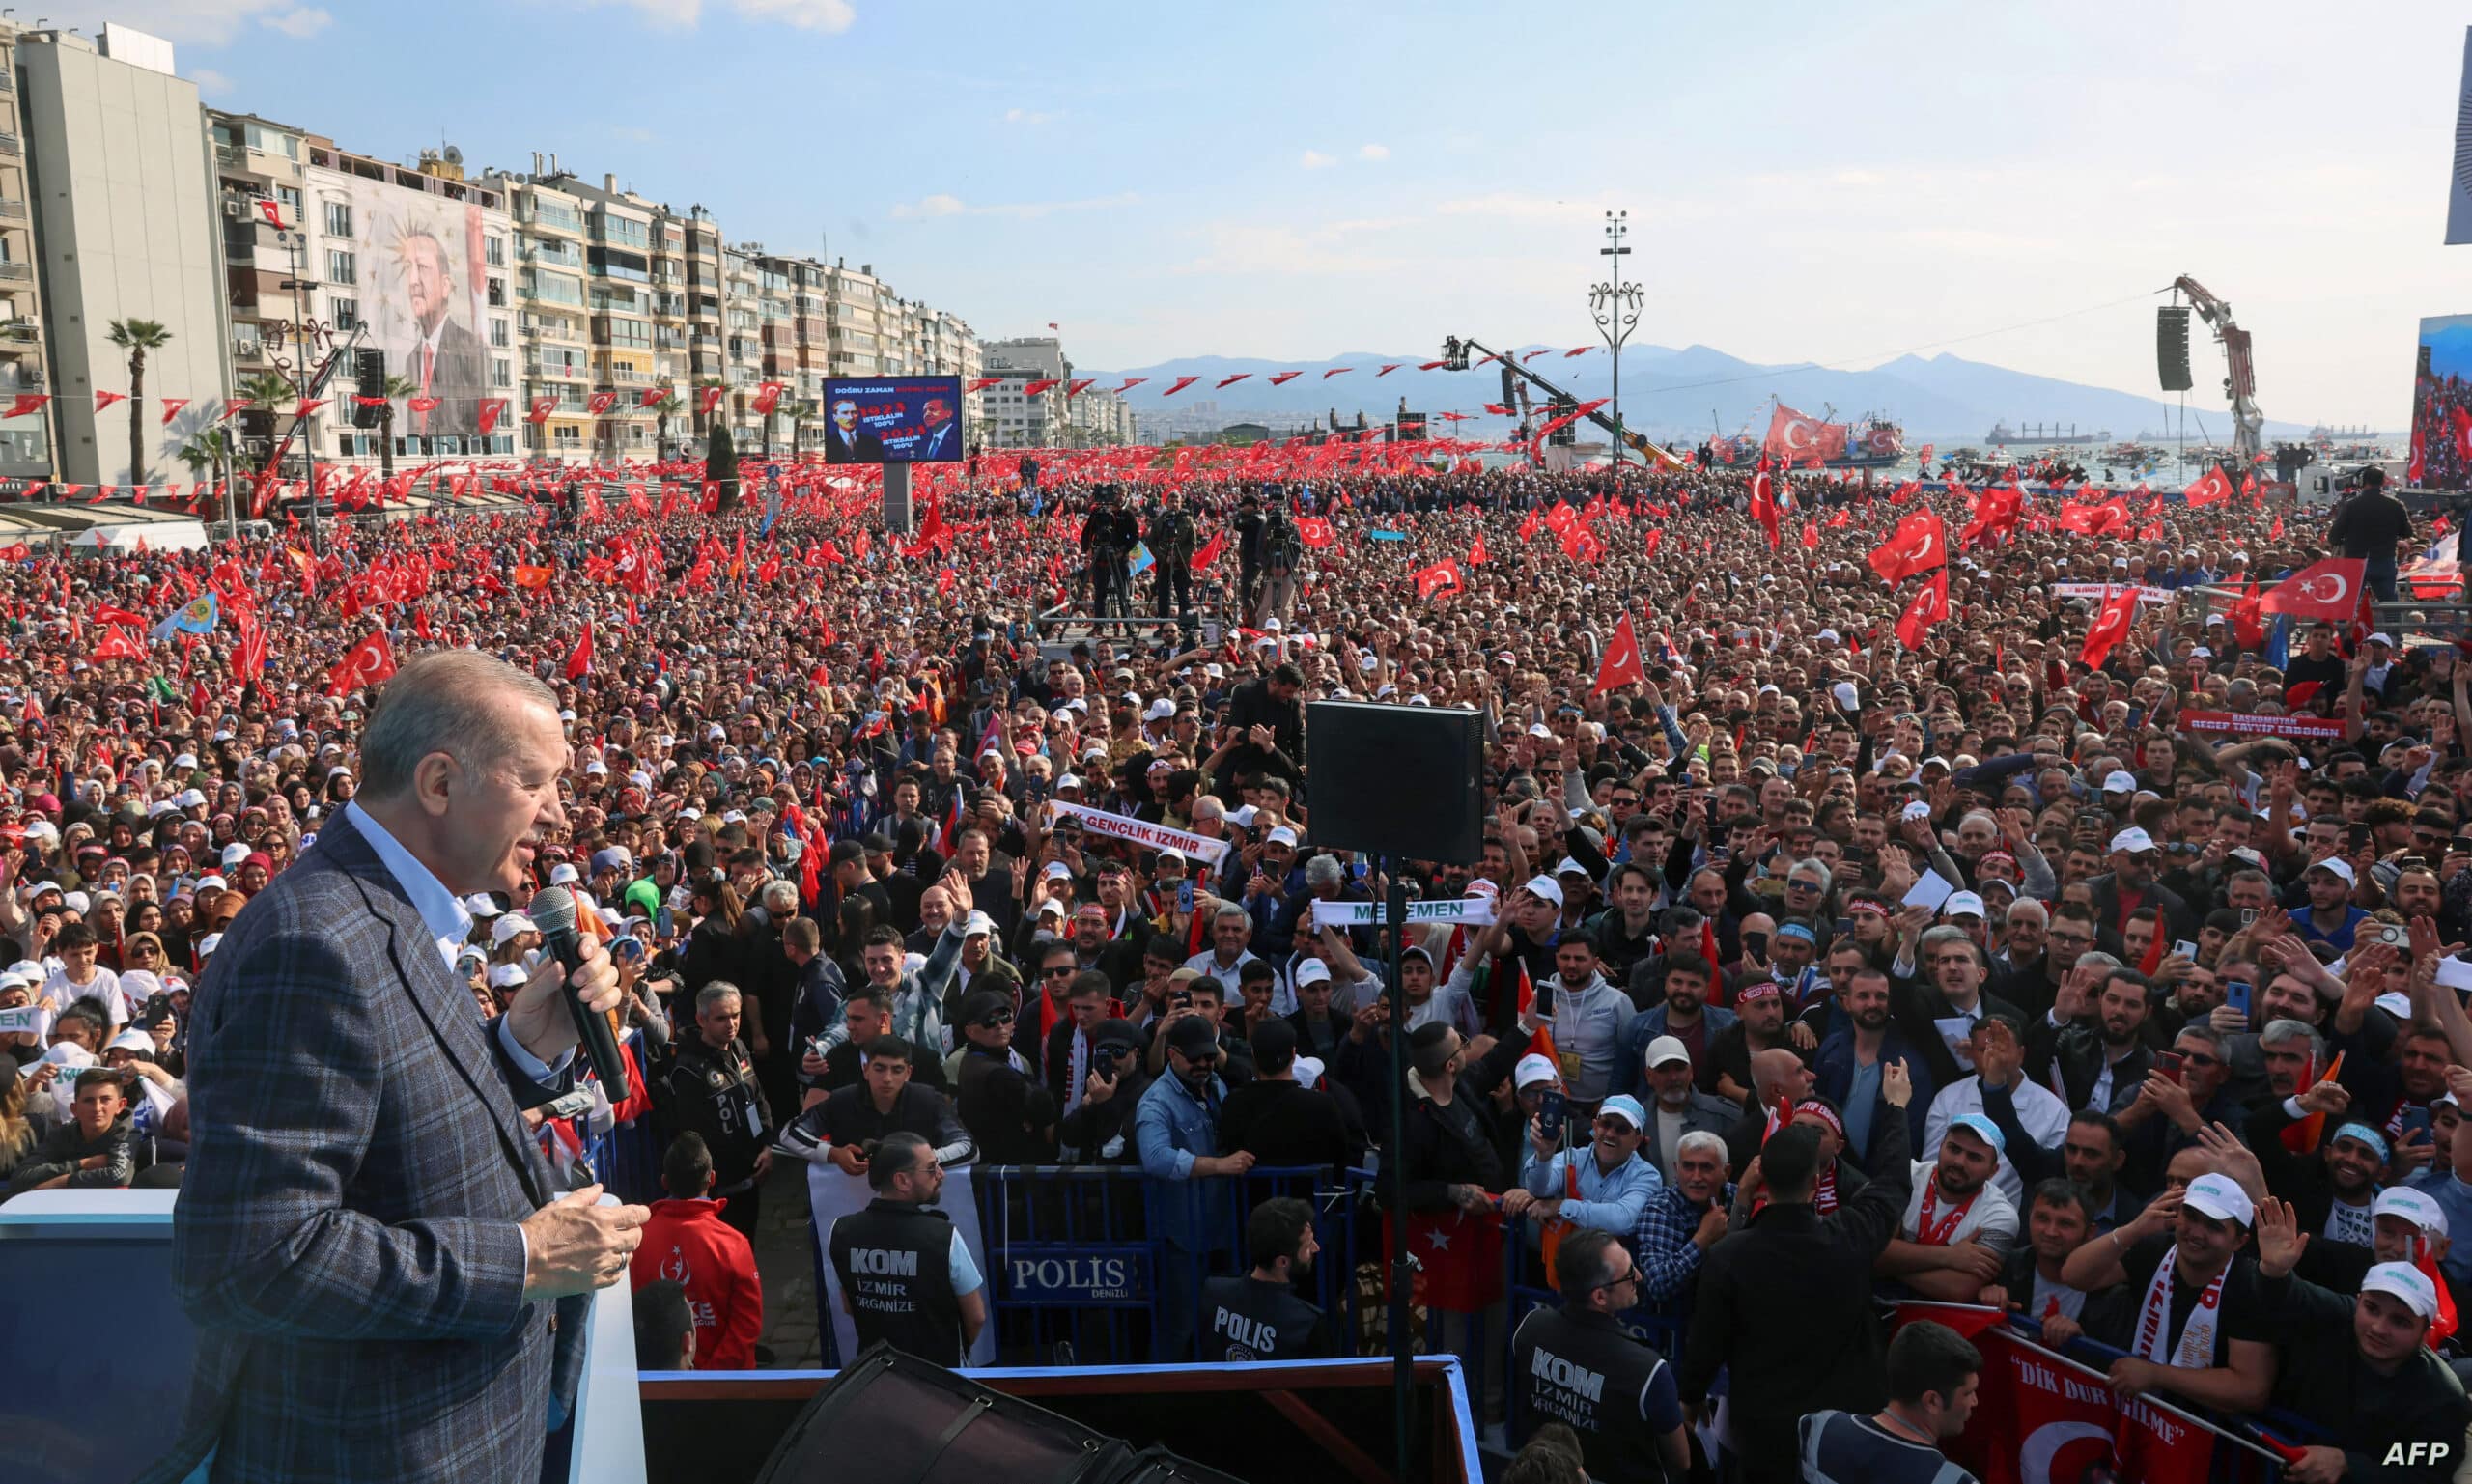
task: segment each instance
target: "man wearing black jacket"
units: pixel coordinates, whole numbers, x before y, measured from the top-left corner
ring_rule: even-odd
[[[2327,542],[2345,557],[2366,560],[2365,579],[2379,600],[2392,602],[2397,599],[2398,545],[2414,536],[2411,512],[2398,499],[2384,490],[2384,470],[2372,466],[2360,471],[2357,492],[2338,506],[2327,531]]]
[[[1158,618],[1169,617],[1171,594],[1178,617],[1191,610],[1191,562],[1195,549],[1196,533],[1193,519],[1179,508],[1177,492],[1171,487],[1161,493],[1159,509],[1151,516],[1145,541],[1156,562],[1154,583]]]
[[[1225,726],[1237,741],[1214,778],[1214,791],[1222,798],[1234,798],[1240,780],[1257,773],[1271,773],[1297,783],[1303,779],[1304,715],[1300,698],[1306,686],[1303,671],[1292,662],[1281,662],[1269,675],[1242,684],[1231,692]]]
[[[1829,1408],[1868,1414],[1883,1406],[1882,1358],[1872,1314],[1871,1264],[1897,1231],[1912,1181],[1905,1119],[1892,1116],[1879,1129],[1879,1175],[1826,1218],[1811,1205],[1819,1168],[1819,1134],[1804,1125],[1789,1126],[1767,1142],[1751,1176],[1765,1183],[1768,1201],[1742,1229],[1720,1241],[1705,1256],[1677,1382],[1682,1401],[1697,1413],[1721,1366],[1730,1366],[1733,1435],[1743,1451],[1744,1478],[1754,1484],[1790,1484],[1799,1478],[1796,1421],[1804,1414]],[[1891,1107],[1902,1111],[1913,1095],[1907,1069],[1901,1061],[1883,1068],[1882,1091]]]
[[[1301,1086],[1296,1079],[1297,1033],[1286,1020],[1273,1020],[1256,1026],[1250,1037],[1255,1064],[1255,1078],[1230,1092],[1221,1109],[1219,1140],[1223,1150],[1251,1152],[1259,1167],[1329,1167],[1334,1175],[1347,1168],[1355,1154],[1339,1106],[1331,1094]]]

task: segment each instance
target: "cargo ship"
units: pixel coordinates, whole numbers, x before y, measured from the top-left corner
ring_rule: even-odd
[[[2064,431],[2061,425],[2031,424],[2019,429],[2012,429],[2005,423],[1998,423],[1986,434],[1985,442],[1991,445],[2029,444],[2040,446],[2075,446],[2097,445],[2108,441],[2113,435],[2106,430],[2080,434],[2073,423]]]

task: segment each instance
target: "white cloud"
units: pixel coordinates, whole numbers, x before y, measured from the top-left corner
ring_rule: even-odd
[[[103,21],[118,21],[183,45],[218,47],[233,42],[248,24],[302,9],[293,0],[59,0],[42,8],[46,19],[55,26],[78,26],[89,36],[97,35]]]
[[[1304,153],[1300,162],[1303,168],[1309,169],[1327,168],[1337,163],[1334,157],[1309,149]]]
[[[1003,116],[1004,122],[1030,126],[1038,126],[1053,122],[1062,117],[1060,111],[1036,111],[1015,107],[1007,110]]]
[[[732,14],[751,22],[772,22],[833,35],[849,29],[857,16],[850,0],[719,0]],[[581,0],[587,6],[622,5],[634,10],[655,26],[693,29],[702,22],[706,0]]]
[[[1359,159],[1368,162],[1378,162],[1387,161],[1391,154],[1388,146],[1372,143],[1362,145],[1357,153]]]
[[[227,93],[234,87],[230,78],[217,70],[208,68],[187,68],[186,74],[203,94],[217,95]]]
[[[1065,201],[1002,203],[990,205],[972,205],[945,192],[928,195],[913,203],[895,204],[889,215],[898,220],[913,220],[961,215],[1032,219],[1063,211],[1096,210],[1134,204],[1141,199],[1137,193],[1127,192],[1112,196]]]
[[[327,11],[317,7],[301,7],[263,17],[260,23],[295,40],[306,40],[315,36],[331,24],[333,17]]]

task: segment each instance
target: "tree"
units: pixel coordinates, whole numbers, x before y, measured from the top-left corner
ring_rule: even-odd
[[[738,461],[726,418],[714,418],[711,424],[705,468],[705,480],[716,486],[718,492],[718,513],[727,513],[735,507],[739,496],[739,479]]]
[[[130,484],[142,486],[149,483],[145,447],[143,380],[146,352],[166,346],[173,335],[161,322],[149,320],[128,319],[110,322],[106,335],[111,344],[128,352],[128,384]]]
[[[794,462],[800,456],[800,440],[803,423],[819,409],[814,402],[794,398],[786,398],[781,408],[790,421],[790,435],[789,458]]]
[[[238,452],[236,439],[228,428],[218,425],[206,428],[193,436],[181,450],[178,457],[189,469],[194,482],[214,481],[220,488],[220,509],[212,512],[202,509],[196,512],[201,519],[232,519],[231,491],[227,471],[231,468]]]
[[[381,378],[380,395],[386,399],[379,410],[379,419],[380,438],[381,481],[390,480],[393,467],[392,434],[395,400],[416,395],[419,389],[416,383],[402,376],[390,373]]]
[[[243,413],[244,419],[264,419],[263,426],[267,429],[267,456],[271,461],[276,425],[283,407],[294,404],[297,394],[294,381],[276,373],[261,371],[243,379],[236,389],[236,396],[248,405],[249,410]],[[236,438],[231,451],[237,472],[244,451]],[[256,471],[251,475],[253,490],[264,471]]]
[[[648,406],[656,417],[656,462],[666,457],[666,430],[669,419],[684,410],[685,405],[673,389],[665,389],[658,400]]]

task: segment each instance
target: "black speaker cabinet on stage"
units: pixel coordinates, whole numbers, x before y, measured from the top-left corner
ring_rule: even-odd
[[[2193,386],[2189,349],[2190,310],[2186,306],[2170,305],[2157,308],[2157,343],[2158,374],[2162,390],[2168,392],[2187,391]]]
[[[1322,847],[1455,863],[1475,863],[1482,856],[1482,717],[1474,711],[1323,700],[1306,707],[1310,839]]]
[[[1241,1484],[1237,1479],[1158,1448],[1139,1450],[1058,1414],[879,1343],[868,1350],[813,1397],[766,1463],[757,1484],[985,1484],[997,1479],[1009,1484]]]

